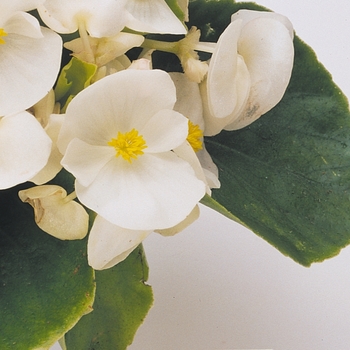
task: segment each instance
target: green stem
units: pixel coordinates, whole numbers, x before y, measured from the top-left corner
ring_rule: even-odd
[[[179,41],[175,42],[166,42],[155,40],[149,39],[145,39],[141,47],[149,49],[162,51],[171,53],[176,54],[178,53],[178,47]]]

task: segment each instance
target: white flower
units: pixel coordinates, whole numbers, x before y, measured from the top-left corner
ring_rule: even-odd
[[[61,58],[62,42],[61,38],[57,34],[46,28],[41,28],[38,21],[32,16],[24,11],[33,9],[43,1],[19,1],[14,0],[13,2],[7,1],[1,5],[0,22],[0,116],[14,114],[22,111],[30,107],[46,95],[53,85],[57,77],[59,71]]]
[[[173,111],[176,98],[175,86],[166,72],[155,70],[130,70],[119,72],[106,77],[90,86],[77,95],[68,106],[58,143],[61,152],[65,154],[61,164],[76,177],[76,193],[81,202],[115,225],[132,230],[148,230],[170,228],[185,219],[205,193],[205,184],[197,178],[191,166],[171,151],[186,141],[188,130],[188,120],[178,112]]]
[[[232,16],[232,22],[225,30],[220,37],[211,59],[208,72],[207,81],[201,84],[203,100],[206,107],[204,115],[206,123],[205,135],[215,135],[224,128],[228,130],[240,129],[250,124],[277,104],[283,96],[289,82],[293,65],[294,54],[293,43],[293,27],[287,18],[278,14],[267,12],[241,10]]]
[[[31,114],[27,112],[23,112],[0,118],[0,189],[4,189],[9,188],[18,184],[29,180],[39,172],[47,163],[51,150],[51,140],[35,117]]]
[[[73,33],[80,29],[85,29],[92,37],[106,37],[115,35],[123,29],[126,23],[127,17],[127,13],[124,7],[127,0],[47,0],[44,4],[38,7],[38,11],[42,19],[47,26],[59,33]]]
[[[85,237],[88,231],[89,216],[85,210],[81,205],[70,198],[62,187],[54,185],[43,185],[34,187],[24,190],[19,191],[18,195],[23,202],[27,202],[34,208],[35,220],[37,224],[42,230],[51,235],[62,240],[70,240],[81,239]]]
[[[159,33],[182,34],[186,34],[186,28],[171,10],[164,0],[127,0],[126,7],[130,14],[126,26],[132,29],[140,32]]]

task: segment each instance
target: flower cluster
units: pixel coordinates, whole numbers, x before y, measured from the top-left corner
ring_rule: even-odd
[[[198,204],[203,197],[211,194],[211,189],[220,187],[217,168],[205,148],[204,137],[217,134],[222,130],[236,130],[247,126],[276,105],[281,100],[290,79],[293,63],[293,29],[289,20],[279,14],[241,10],[232,16],[231,22],[216,43],[201,42],[199,29],[186,27],[188,1],[177,2],[182,14],[181,21],[164,0],[102,0],[48,0],[13,0],[2,5],[0,17],[0,75],[2,92],[0,96],[0,140],[1,154],[0,189],[6,189],[28,181],[38,185],[19,192],[19,198],[33,206],[36,222],[42,230],[60,239],[82,239],[88,234],[89,211],[94,220],[88,237],[88,262],[95,269],[105,269],[119,263],[153,231],[165,236],[174,235],[193,222],[199,215]],[[166,72],[152,67],[153,50],[162,50],[178,55],[183,68],[183,73]],[[49,183],[63,168],[75,177],[75,191],[68,195],[64,188]],[[149,33],[182,35],[181,40],[168,42],[148,38]],[[72,59],[65,68],[60,69],[63,46],[71,52]],[[131,61],[129,53],[133,48],[139,48],[139,57]],[[211,53],[210,61],[201,61],[198,52]],[[70,40],[63,43],[61,34],[70,34]],[[40,25],[32,10],[41,18],[46,27]]]

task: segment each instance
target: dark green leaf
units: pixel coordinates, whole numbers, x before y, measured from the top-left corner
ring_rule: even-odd
[[[321,261],[338,253],[340,249],[350,243],[350,116],[347,100],[333,83],[329,74],[317,60],[311,49],[299,39],[295,38],[295,64],[289,88],[283,99],[275,108],[248,127],[234,132],[222,132],[217,136],[206,139],[206,146],[220,172],[221,190],[213,190],[213,197],[248,227],[275,246],[282,252],[303,265],[307,266],[316,261]],[[222,31],[230,21],[230,15],[241,8],[262,9],[258,6],[250,4],[234,4],[229,1],[192,1],[190,9],[191,21],[202,29],[203,39],[216,40]]]
[[[141,246],[133,251],[128,258],[114,267],[103,271],[96,271],[96,285],[97,283],[96,295],[93,312],[83,317],[75,327],[65,335],[67,350],[74,350],[81,349],[88,350],[105,350],[109,349],[118,350],[126,349],[127,346],[131,344],[137,329],[143,321],[153,301],[152,288],[144,283],[148,277],[148,268],[143,251]]]
[[[87,265],[86,256],[86,240],[80,241],[61,241],[48,235],[39,229],[34,221],[32,208],[27,204],[21,202],[17,194],[19,190],[29,186],[24,185],[0,192],[0,243],[0,346],[0,350],[24,350],[42,348],[47,348],[51,345],[73,326],[86,311],[91,309],[95,290],[93,270]]]

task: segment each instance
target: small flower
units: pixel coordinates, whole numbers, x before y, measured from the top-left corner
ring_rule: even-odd
[[[255,11],[241,10],[232,16],[232,21],[222,34],[219,39],[210,62],[207,80],[201,84],[201,89],[205,108],[204,113],[206,125],[205,130],[205,135],[215,135],[223,129],[234,130],[242,128],[250,124],[272,108],[280,101],[283,96],[290,79],[293,65],[294,52],[293,43],[293,27],[286,17],[274,13]]]
[[[72,200],[72,196],[67,196],[66,192],[62,187],[54,185],[43,185],[34,187],[24,190],[19,191],[18,195],[23,202],[27,202],[33,207],[35,216],[35,222],[42,230],[51,235],[62,240],[70,240],[81,239],[85,237],[88,231],[89,216],[83,207],[78,203]]]
[[[58,143],[60,150],[64,155],[62,165],[76,177],[75,187],[79,200],[112,224],[131,230],[149,230],[169,228],[185,219],[205,193],[205,183],[199,180],[190,164],[172,151],[185,142],[188,135],[188,120],[181,114],[173,110],[176,98],[175,87],[167,73],[157,70],[138,70],[128,69],[103,78],[79,93],[68,106]]]

